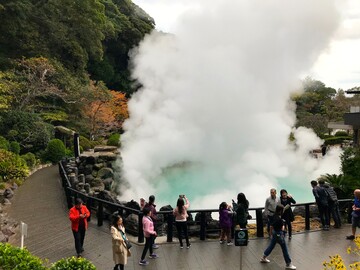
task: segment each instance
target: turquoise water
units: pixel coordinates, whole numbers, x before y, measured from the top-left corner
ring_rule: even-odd
[[[166,169],[162,172],[161,176],[154,180],[154,184],[157,194],[157,201],[161,203],[161,206],[169,204],[174,206],[180,194],[185,194],[191,202],[202,197],[214,194],[214,197],[220,197],[230,203],[232,198],[234,200],[239,192],[244,192],[244,188],[251,184],[247,181],[239,180],[232,182],[224,177],[224,172],[218,169],[205,169],[200,165],[191,165],[187,164]],[[275,179],[278,183],[275,187],[280,195],[280,189],[286,189],[293,197],[299,203],[314,201],[309,180],[301,176],[294,176],[290,177]],[[250,202],[250,207],[263,207],[265,200],[269,195],[267,187],[261,194],[256,190],[247,191],[246,195]],[[209,206],[209,200],[207,200],[207,204],[196,207],[199,208],[217,208],[221,201],[211,201]],[[227,190],[230,197],[218,195],[220,190]]]

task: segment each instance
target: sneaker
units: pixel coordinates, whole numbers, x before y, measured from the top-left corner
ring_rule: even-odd
[[[261,257],[260,262],[263,263],[270,263],[270,260],[265,257]]]
[[[226,242],[222,240],[219,241],[220,244],[224,244]]]
[[[187,244],[187,249],[189,249],[191,245],[190,243],[188,246]]]
[[[355,238],[355,236],[353,235],[348,235],[350,236],[346,236],[346,239],[350,240],[354,240]]]
[[[139,263],[139,265],[144,265],[145,266],[149,264],[150,263],[145,260],[140,260]]]
[[[81,258],[83,256],[81,254],[77,254],[77,258]]]
[[[152,248],[154,249],[158,249],[160,247],[158,246],[159,245],[153,244]]]
[[[292,263],[288,264],[287,264],[285,268],[286,269],[296,269],[296,265],[295,267]]]
[[[154,259],[159,258],[159,256],[157,254],[153,253],[154,254],[150,254],[149,257],[149,258]]]
[[[180,246],[180,249],[183,249],[183,246]]]
[[[231,242],[227,242],[227,246],[230,246],[234,244]]]
[[[289,240],[293,239],[292,238],[292,236],[289,236]]]

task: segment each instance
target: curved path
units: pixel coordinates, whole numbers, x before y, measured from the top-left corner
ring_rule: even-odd
[[[33,254],[42,258],[46,258],[52,263],[62,258],[75,255],[73,238],[68,217],[68,212],[57,166],[51,166],[34,173],[16,192],[8,211],[10,217],[28,224],[28,236],[25,240],[25,245]],[[153,260],[149,259],[150,264],[144,268],[153,270],[178,269],[184,270],[207,269],[212,270],[219,269],[224,270],[241,269],[248,270],[252,269],[256,270],[261,269],[267,270],[284,269],[284,263],[280,247],[276,247],[270,256],[271,264],[259,264],[259,258],[268,243],[267,239],[250,240],[248,247],[242,247],[242,268],[240,268],[240,247],[221,245],[215,240],[201,241],[194,239],[190,249],[180,250],[177,243],[163,243],[157,251],[160,258]],[[321,231],[296,234],[288,244],[289,252],[297,269],[323,269],[322,262],[328,259],[328,255],[340,254],[348,264],[360,259],[354,255],[345,254],[347,247],[355,244],[351,241],[345,240],[345,235],[349,233],[351,229],[349,225],[345,225],[342,229],[332,229],[327,232]],[[84,246],[85,250],[83,256],[95,264],[98,269],[102,270],[113,269],[111,245],[111,238],[106,224],[98,228],[95,217],[89,224]],[[125,269],[143,269],[144,267],[137,264],[142,251],[142,245],[133,245],[132,254]],[[11,240],[14,245],[20,246],[20,239],[17,237]]]

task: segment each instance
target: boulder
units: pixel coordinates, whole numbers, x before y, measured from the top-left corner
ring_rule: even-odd
[[[110,168],[104,168],[100,169],[97,173],[97,178],[105,179],[108,178],[112,178],[114,177],[114,173],[112,169]]]
[[[4,192],[4,197],[7,199],[11,199],[14,195],[14,191],[10,188],[6,188]]]
[[[103,180],[103,182],[105,186],[105,190],[111,191],[111,188],[113,183],[113,179],[111,178],[107,178]]]
[[[114,146],[107,146],[99,145],[94,147],[94,152],[113,152],[117,151],[118,147]]]
[[[3,201],[3,204],[6,205],[11,205],[11,203],[9,199],[5,198]]]
[[[1,243],[5,243],[8,242],[8,238],[5,234],[0,231],[0,241]]]
[[[94,168],[95,170],[99,170],[105,166],[104,163],[96,163],[95,165],[94,163]]]
[[[87,175],[85,177],[85,183],[91,183],[94,178],[91,174]]]
[[[96,163],[96,159],[95,156],[89,155],[91,156],[87,156],[86,158],[86,162],[85,160],[86,164],[90,164],[94,165]]]

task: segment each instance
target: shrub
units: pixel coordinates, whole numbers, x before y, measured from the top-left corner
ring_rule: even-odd
[[[0,136],[0,149],[9,150],[9,146],[10,147],[9,143],[4,137]]]
[[[12,246],[6,242],[6,244],[0,243],[0,268],[4,270],[11,270],[15,269],[28,270],[44,270],[46,269],[43,265],[44,262],[39,258],[35,256],[31,255],[31,253],[26,249],[21,249],[17,247]]]
[[[27,165],[29,168],[33,168],[36,164],[37,163],[35,155],[33,153],[29,152],[30,153],[27,153],[21,156],[25,161]]]
[[[79,136],[79,140],[80,148],[81,146],[83,150],[86,151],[92,148],[90,140],[89,141],[86,137],[82,136]]]
[[[349,136],[347,135],[349,134],[345,131],[338,131],[335,133],[335,137]]]
[[[342,136],[340,137],[334,137],[326,138],[325,140],[325,144],[328,145],[332,145],[339,144],[343,143],[344,140],[349,140],[353,139],[349,136]]]
[[[111,146],[115,146],[119,147],[120,145],[120,134],[116,133],[114,134],[112,134],[109,138],[107,142],[107,145]]]
[[[59,162],[61,159],[65,157],[65,155],[66,149],[64,144],[61,140],[57,139],[54,139],[49,142],[45,151],[45,159],[46,161],[50,161],[53,163]]]
[[[72,257],[70,258],[65,258],[60,260],[53,264],[52,265],[50,268],[50,270],[70,270],[74,269],[89,270],[96,270],[96,267],[89,261],[84,258],[78,258]]]
[[[65,156],[68,157],[74,157],[74,153],[73,149],[66,148],[65,152]]]
[[[10,142],[10,144],[9,151],[14,152],[12,153],[19,154],[20,152],[20,144],[18,142],[14,141]]]
[[[6,187],[5,183],[1,182],[0,185],[0,189],[5,189]]]
[[[26,164],[25,160],[23,160],[20,156],[8,151],[1,149],[0,150],[0,177],[5,181],[13,180],[17,179],[21,179],[25,178],[28,174],[28,167]]]

